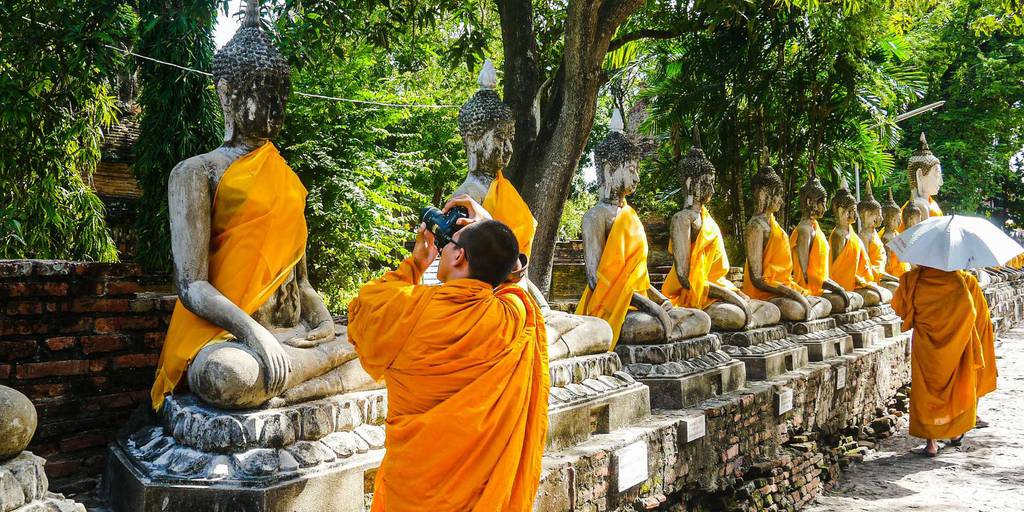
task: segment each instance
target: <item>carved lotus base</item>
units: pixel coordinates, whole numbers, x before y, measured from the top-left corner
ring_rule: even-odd
[[[45,460],[27,451],[23,451],[15,457],[0,464],[0,510],[7,511],[86,512],[84,506],[66,498],[62,495],[49,492],[48,480],[44,470]]]
[[[816,362],[851,353],[854,348],[851,336],[837,327],[834,318],[824,318],[805,322],[785,322],[786,328],[790,332],[789,339],[794,342],[807,348],[809,361]]]
[[[788,371],[792,371],[804,367],[808,364],[808,348],[787,339],[782,341],[775,341],[749,348],[728,346],[724,347],[734,358],[743,362],[746,367],[746,375],[749,380],[768,380]]]
[[[890,305],[881,305],[873,307],[866,308],[871,321],[882,327],[883,332],[882,335],[885,338],[890,338],[899,335],[902,331],[902,319],[895,313]]]

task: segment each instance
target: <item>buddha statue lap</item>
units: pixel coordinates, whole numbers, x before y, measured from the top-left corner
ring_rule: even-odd
[[[511,183],[503,175],[502,170],[511,159],[515,125],[511,110],[496,93],[496,73],[492,63],[486,60],[478,80],[480,88],[460,110],[458,121],[468,159],[468,173],[463,183],[455,190],[454,195],[468,195],[483,206],[494,218],[507,224],[517,236],[522,254],[530,255],[536,223],[526,204]],[[541,291],[525,276],[520,282],[540,305],[545,322],[549,345],[548,356],[551,361],[607,352],[612,348],[612,330],[606,322],[598,318],[570,314],[552,309]]]
[[[938,158],[934,156],[929,147],[924,132],[920,134],[919,147],[909,159],[907,172],[910,187],[910,199],[904,206],[902,212],[902,225],[901,230],[908,228],[921,221],[934,216],[942,216],[943,212],[933,198],[939,191],[943,183],[941,164]]]
[[[811,295],[809,290],[799,285],[794,279],[792,253],[789,240],[773,215],[782,208],[784,195],[782,180],[765,160],[752,180],[755,212],[746,225],[745,239],[747,259],[744,271],[744,293],[754,299],[765,300],[774,304],[780,309],[782,320],[794,322],[804,322],[828,316],[832,309],[831,302],[821,297]]]
[[[856,221],[858,207],[856,199],[849,191],[844,180],[839,191],[833,199],[833,212],[836,224],[829,236],[832,259],[830,263],[829,276],[844,289],[851,290],[862,297],[866,308],[889,303],[892,298],[892,292],[876,284],[866,246],[854,229],[852,224]]]
[[[305,248],[307,231],[304,216],[306,190],[270,141],[281,130],[290,84],[290,67],[260,27],[257,8],[250,6],[240,30],[213,58],[213,75],[225,120],[224,143],[215,150],[180,162],[170,173],[168,198],[175,275],[179,296],[164,345],[152,394],[153,407],[160,410],[165,396],[176,391],[185,373],[190,390],[206,403],[224,409],[243,409],[299,402],[350,391],[380,388],[360,367],[354,350],[307,279]]]
[[[639,181],[638,166],[642,151],[639,145],[623,132],[624,128],[620,111],[615,110],[609,134],[595,149],[595,158],[598,172],[599,202],[584,215],[582,227],[587,284],[576,313],[604,318],[613,328],[615,344],[658,344],[706,335],[710,332],[711,320],[708,314],[698,309],[676,307],[650,283],[647,268],[648,245],[643,225],[639,217],[626,201],[626,197],[634,192]]]
[[[859,310],[863,305],[864,299],[860,296],[845,289],[830,277],[829,271],[831,260],[831,253],[829,243],[818,221],[827,210],[827,193],[817,176],[812,163],[807,181],[800,190],[801,219],[790,238],[794,263],[794,278],[799,285],[809,291],[811,295],[823,297],[829,301],[832,313],[844,313]]]
[[[894,252],[888,248],[889,242],[893,240],[899,233],[902,222],[902,209],[894,200],[892,194],[892,190],[889,188],[886,202],[882,204],[882,217],[883,229],[880,234],[883,245],[885,249],[885,272],[898,280],[903,274],[910,270],[909,264],[902,262]]]
[[[899,278],[887,272],[887,251],[877,230],[882,220],[882,206],[874,197],[870,181],[868,180],[862,200],[858,203],[857,208],[860,218],[860,228],[859,237],[865,243],[874,282],[891,293],[894,293],[899,284]]]
[[[751,299],[726,278],[730,267],[720,229],[706,208],[715,192],[715,168],[702,149],[698,131],[694,126],[694,145],[678,165],[679,175],[686,199],[686,207],[670,219],[670,252],[673,256],[673,265],[661,291],[675,306],[703,309],[709,316],[715,331],[736,331],[753,329],[778,324],[781,314],[777,306],[769,302]]]

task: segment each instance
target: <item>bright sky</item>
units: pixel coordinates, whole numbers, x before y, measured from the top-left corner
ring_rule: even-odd
[[[222,11],[219,13],[214,35],[216,48],[218,49],[225,45],[230,39],[238,28],[239,22],[238,18],[233,15],[241,10],[241,0],[229,0],[229,12],[233,14],[227,17]]]

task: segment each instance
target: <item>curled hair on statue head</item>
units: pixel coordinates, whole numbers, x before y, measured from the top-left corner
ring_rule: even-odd
[[[931,151],[924,132],[921,132],[919,140],[919,147],[913,154],[908,161],[907,171],[911,189],[916,190],[918,184],[917,179],[917,172],[927,173],[935,166],[940,164],[939,160]]]

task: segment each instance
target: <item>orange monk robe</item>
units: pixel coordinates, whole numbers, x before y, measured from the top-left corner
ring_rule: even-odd
[[[905,273],[911,269],[910,264],[901,261],[895,253],[887,247],[884,247],[886,256],[885,272],[895,277],[900,277]],[[883,228],[879,233],[880,237],[885,231]]]
[[[771,286],[785,286],[803,294],[809,294],[808,290],[799,285],[793,278],[793,257],[789,240],[773,215],[769,215],[770,230],[768,239],[764,243],[762,265],[762,279]],[[749,262],[744,266],[744,281],[743,292],[751,298],[761,300],[767,300],[778,297],[776,295],[759,289],[754,286],[750,278]]]
[[[208,261],[208,280],[212,286],[250,316],[281,286],[305,252],[307,228],[304,216],[306,190],[272,143],[268,143],[233,162],[223,174],[217,187],[212,205]],[[159,411],[166,395],[174,391],[192,360],[207,343],[228,339],[227,331],[188,311],[179,300],[175,306],[157,367],[155,381],[151,391],[152,408]]]
[[[979,370],[977,386],[978,390],[977,394],[979,398],[995,390],[997,386],[997,372],[994,342],[995,336],[990,314],[990,309],[980,285],[974,275],[965,272],[964,276],[976,314],[975,329],[977,334],[980,338],[983,360],[982,366]]]
[[[886,250],[880,236],[877,232],[873,232],[873,236],[867,243],[866,250],[873,277],[875,282],[879,282],[886,269],[887,263],[887,255]]]
[[[850,230],[848,239],[846,244],[830,265],[830,276],[835,282],[848,291],[863,287],[874,280],[874,275],[871,269],[868,253],[861,239],[854,231]]]
[[[644,227],[638,215],[627,203],[619,211],[608,234],[597,271],[597,287],[591,290],[589,286],[583,292],[575,314],[593,316],[606,320],[613,329],[612,350],[619,339],[621,328],[629,308],[633,293],[646,294],[650,286],[650,281],[647,269],[648,246]]]
[[[961,271],[949,272],[920,266],[903,275],[891,305],[903,320],[903,329],[913,329],[911,362],[912,366],[912,379],[910,409],[910,435],[928,439],[945,439],[958,437],[974,427],[978,394],[978,378],[985,363],[982,346],[982,334],[978,330],[978,308],[972,297],[973,277]]]
[[[716,300],[709,297],[710,285],[712,284],[735,291],[737,287],[726,278],[729,270],[729,262],[720,228],[708,212],[706,208],[702,207],[701,214],[702,226],[691,246],[689,262],[689,289],[684,289],[678,278],[674,263],[660,291],[676,306],[704,309]],[[669,252],[674,250],[670,241]]]
[[[817,221],[812,220],[814,234],[810,246],[808,255],[807,276],[805,277],[798,258],[797,248],[798,230],[794,229],[790,237],[790,244],[792,255],[794,279],[798,284],[807,288],[811,295],[819,296],[823,295],[823,284],[829,275],[830,257],[828,242]]]
[[[506,286],[493,290],[489,284],[473,279],[456,279],[439,286],[414,285],[423,277],[409,258],[396,270],[364,286],[349,307],[349,339],[357,350],[362,367],[375,379],[384,378],[388,392],[388,411],[384,457],[376,477],[372,511],[529,511],[538,487],[547,428],[549,380],[545,326],[536,302],[519,286]]]
[[[520,252],[530,257],[533,239],[538,224],[527,205],[510,181],[505,178],[500,169],[492,182],[482,205],[491,215],[493,219],[506,224],[513,232],[519,242]]]

